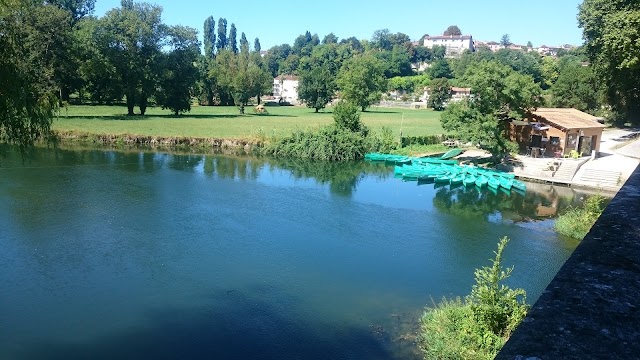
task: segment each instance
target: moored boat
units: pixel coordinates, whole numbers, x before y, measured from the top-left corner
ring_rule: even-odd
[[[450,184],[454,185],[463,183],[464,177],[465,179],[464,175],[460,174],[455,174],[457,175],[452,176],[450,180]]]
[[[513,180],[511,179],[506,178],[502,177],[498,177],[498,180],[500,184],[500,187],[505,189],[510,191],[513,185]]]
[[[476,181],[475,184],[477,187],[481,188],[487,185],[488,183],[488,179],[485,175],[482,175],[478,176]]]
[[[517,180],[513,180],[512,183],[513,188],[515,188],[515,189],[523,192],[526,191],[526,184],[521,181]]]
[[[449,159],[459,155],[463,152],[463,150],[458,148],[456,148],[448,151],[439,158],[444,159]]]
[[[489,188],[498,189],[500,186],[500,181],[496,178],[494,176],[490,176],[486,178],[488,180],[487,184]]]
[[[471,186],[475,184],[477,179],[477,178],[475,175],[471,174],[468,173],[464,178],[463,180],[463,184],[466,186]]]

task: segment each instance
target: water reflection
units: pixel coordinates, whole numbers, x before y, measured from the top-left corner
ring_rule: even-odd
[[[390,167],[379,163],[364,162],[360,161],[356,162],[314,162],[286,159],[282,160],[272,160],[273,165],[291,172],[291,176],[297,179],[313,179],[321,184],[329,184],[329,188],[332,194],[345,197],[351,197],[353,193],[357,188],[359,182],[366,176],[374,176],[380,179],[385,179],[391,176]]]
[[[557,217],[566,207],[579,205],[583,198],[588,194],[585,192],[565,187],[534,183],[527,183],[527,193],[500,191],[494,191],[490,189],[484,188],[458,186],[458,187],[445,186],[438,188],[433,201],[434,206],[440,211],[462,217],[473,218],[481,217],[487,219],[499,212],[503,220],[509,220],[515,222],[553,218]]]

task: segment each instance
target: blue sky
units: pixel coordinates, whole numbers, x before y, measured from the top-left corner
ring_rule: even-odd
[[[284,0],[274,1],[234,0],[148,0],[163,7],[163,18],[166,24],[179,24],[197,28],[201,38],[204,20],[211,15],[217,20],[221,17],[227,18],[228,25],[234,22],[238,30],[238,40],[241,32],[245,32],[252,45],[254,37],[259,37],[263,49],[282,43],[292,44],[296,37],[308,30],[319,35],[321,39],[331,31],[341,39],[352,36],[362,39],[370,39],[375,30],[387,28],[392,32],[403,32],[415,40],[426,34],[434,35],[441,34],[450,24],[458,25],[464,34],[471,34],[476,40],[499,41],[503,34],[508,33],[513,43],[524,44],[530,40],[534,46],[571,44],[578,45],[582,44],[581,31],[576,22],[577,8],[582,0],[543,0],[529,1],[495,0],[482,1],[474,0],[455,0],[451,1],[435,0],[398,2],[386,0],[344,0],[298,1]],[[96,15],[101,16],[109,9],[120,6],[120,0],[96,0]]]

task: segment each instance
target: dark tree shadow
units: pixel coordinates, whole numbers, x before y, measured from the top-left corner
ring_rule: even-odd
[[[22,348],[10,358],[23,359],[89,359],[93,360],[110,359],[254,359],[392,359],[396,358],[386,350],[374,332],[368,329],[338,327],[331,327],[304,317],[296,317],[285,304],[276,308],[256,295],[248,296],[239,291],[231,290],[216,295],[221,299],[211,298],[212,308],[178,309],[167,309],[148,314],[146,326],[133,327],[87,343],[42,343]]]
[[[138,121],[149,120],[154,118],[177,119],[195,118],[198,119],[230,119],[246,117],[254,117],[258,118],[263,117],[277,117],[292,118],[298,116],[292,115],[260,114],[252,114],[248,113],[243,115],[237,114],[185,114],[177,116],[173,114],[147,115],[142,116],[138,115],[129,116],[125,114],[119,115],[75,115],[61,116],[62,118],[71,119],[97,119],[107,121]]]

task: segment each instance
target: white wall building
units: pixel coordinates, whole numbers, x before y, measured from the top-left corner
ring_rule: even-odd
[[[300,103],[298,99],[298,89],[299,81],[297,76],[291,75],[280,75],[274,79],[273,84],[273,95],[277,100],[281,100],[289,103],[293,105],[299,105]]]
[[[444,46],[446,49],[446,57],[453,57],[460,56],[465,50],[474,51],[474,44],[473,39],[471,35],[462,35],[458,36],[454,35],[447,36],[444,35],[440,36],[424,36],[424,46],[428,48],[432,48],[434,46]]]

